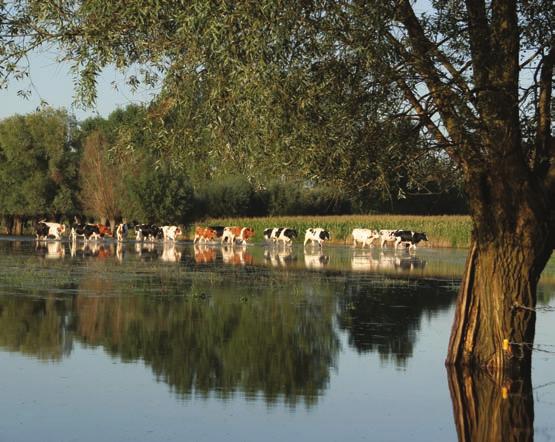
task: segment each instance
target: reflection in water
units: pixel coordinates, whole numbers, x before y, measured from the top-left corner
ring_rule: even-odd
[[[329,368],[334,362],[339,347],[337,338],[333,332],[331,320],[331,304],[318,304],[309,315],[288,303],[278,302],[274,299],[262,298],[256,302],[240,303],[224,302],[229,295],[212,292],[211,302],[190,302],[186,299],[175,300],[161,304],[153,298],[132,297],[119,301],[107,298],[80,297],[77,306],[77,334],[90,345],[102,345],[113,355],[128,361],[141,359],[151,366],[158,379],[162,379],[181,395],[188,396],[194,392],[206,396],[213,392],[222,397],[230,396],[237,388],[252,398],[261,392],[270,404],[281,396],[290,404],[295,404],[301,398],[309,404],[314,402],[327,383],[329,376]],[[267,324],[272,324],[273,333],[266,332]]]
[[[362,250],[353,249],[353,253],[351,263],[352,270],[357,271],[389,272],[393,273],[400,272],[407,273],[416,270],[423,270],[426,265],[426,261],[416,256],[405,251],[380,251],[379,253],[370,251],[366,252]]]
[[[162,244],[163,249],[161,254],[160,259],[165,262],[178,262],[181,260],[182,252],[176,247],[175,242],[170,241],[170,242],[167,241]]]
[[[534,441],[534,403],[531,384],[531,370],[526,370],[520,377],[498,380],[490,376],[486,371],[478,369],[472,371],[448,366],[447,370],[455,423],[457,430],[459,441]]]
[[[58,360],[71,352],[72,346],[71,318],[70,311],[72,306],[69,300],[61,301],[54,295],[46,295],[41,299],[20,299],[16,297],[0,297],[0,347],[11,351],[15,351],[34,356],[42,360]]]
[[[65,247],[63,243],[59,241],[51,241],[44,240],[40,241],[36,241],[35,249],[39,255],[44,257],[48,259],[59,259],[65,257]]]
[[[379,275],[346,271],[359,259],[364,263],[397,255],[339,249],[338,253],[329,247],[324,255],[309,252],[301,259],[294,259],[295,248],[282,251],[259,247],[163,246],[159,244],[87,244],[70,250],[75,259],[37,260],[34,242],[21,245],[26,253],[15,252],[0,242],[0,268],[10,270],[0,273],[0,347],[46,360],[61,360],[78,343],[96,346],[124,361],[144,361],[158,379],[164,381],[182,398],[192,395],[229,397],[238,390],[246,397],[263,397],[269,404],[281,399],[289,404],[314,404],[327,388],[342,351],[352,348],[359,353],[377,353],[387,365],[404,368],[412,356],[423,320],[449,308],[455,297],[455,288],[444,281],[401,277],[399,271],[420,269],[428,271],[430,266],[414,257],[398,255],[392,270]],[[468,427],[485,425],[487,410],[479,408],[490,399],[480,397],[477,407],[482,416],[472,421],[471,399],[459,400],[456,416],[469,420]],[[496,388],[478,387],[482,381],[464,378],[451,388],[462,397],[480,389],[491,395]],[[526,409],[512,408],[505,410],[505,403],[491,402],[489,410],[523,414],[522,429],[526,426]],[[481,433],[461,427],[463,433],[478,437]],[[508,397],[520,388],[518,383],[513,383]],[[344,272],[329,272],[331,266],[343,268]],[[344,338],[349,343],[343,350],[338,343]],[[273,267],[289,266],[287,271],[275,271]],[[321,272],[305,271],[302,267],[326,270]],[[164,259],[180,262],[168,266]],[[206,267],[196,263],[216,263]],[[382,269],[388,268],[383,264],[373,264]]]
[[[285,247],[283,250],[278,247],[272,247],[270,248],[265,248],[264,253],[264,260],[268,263],[273,267],[287,267],[293,264],[297,261],[297,257],[293,253],[293,249],[289,247]]]
[[[72,258],[76,257],[85,258],[97,258],[101,259],[110,257],[114,255],[114,251],[115,247],[113,243],[107,244],[102,243],[95,241],[90,241],[85,243],[71,242],[69,244],[70,250],[70,254]]]
[[[305,250],[304,257],[304,261],[306,269],[323,269],[329,264],[330,258],[328,255],[324,255],[319,249],[316,253],[307,253]]]
[[[198,243],[194,245],[194,259],[195,263],[200,264],[205,264],[214,262],[216,258],[216,250],[212,247],[207,245],[199,244]]]
[[[339,299],[338,323],[340,328],[349,332],[349,344],[359,352],[377,351],[384,360],[393,360],[400,366],[404,366],[408,358],[412,356],[422,316],[448,309],[452,304],[456,295],[456,290],[446,288],[442,282],[432,281],[415,281],[410,283],[388,279],[384,279],[370,286],[366,281],[355,281],[346,286],[344,296]]]
[[[153,242],[135,242],[135,253],[140,257],[142,261],[153,261],[158,259],[158,255],[157,244]]]
[[[224,245],[221,249],[223,262],[226,264],[235,265],[241,265],[241,266],[254,264],[254,259],[252,255],[247,252],[247,245],[234,246]]]

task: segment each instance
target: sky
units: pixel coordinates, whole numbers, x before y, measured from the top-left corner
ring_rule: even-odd
[[[74,99],[74,86],[69,64],[63,64],[55,61],[55,54],[49,53],[35,53],[30,55],[29,60],[31,67],[31,73],[30,78],[18,82],[12,79],[8,85],[8,89],[0,89],[0,119],[17,114],[26,114],[35,111],[43,99],[54,108],[65,108],[76,116],[79,121],[89,117],[98,115],[106,117],[110,112],[133,103],[137,104],[146,101],[150,101],[151,93],[146,91],[140,91],[135,94],[125,85],[125,76],[112,68],[106,69],[98,79],[98,96],[96,106],[90,109],[84,110],[73,105]],[[31,96],[27,99],[17,95],[18,90],[31,90]],[[112,84],[116,84],[117,90]]]

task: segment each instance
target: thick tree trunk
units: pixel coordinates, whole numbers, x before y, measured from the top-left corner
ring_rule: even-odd
[[[454,417],[458,435],[458,440],[462,442],[481,441],[533,441],[534,403],[532,392],[530,369],[522,373],[519,377],[498,379],[490,377],[484,370],[471,371],[464,368],[448,367],[448,374],[449,386],[453,407]]]
[[[470,197],[474,226],[472,244],[459,294],[446,364],[473,367],[487,368],[489,372],[502,376],[504,372],[519,373],[530,369],[535,330],[536,291],[539,278],[552,250],[549,240],[550,232],[550,213],[548,201],[540,191],[532,191],[533,186],[522,179],[520,189],[514,187],[515,176],[508,177],[504,180],[489,175],[480,184]]]

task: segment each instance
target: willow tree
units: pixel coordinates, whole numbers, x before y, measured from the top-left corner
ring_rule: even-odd
[[[60,1],[29,0],[15,2],[1,11],[4,33],[0,33],[9,60],[8,73],[16,70],[18,57],[29,47],[51,41],[58,44],[64,59],[73,60],[78,78],[78,91],[86,102],[94,99],[95,77],[110,62],[121,68],[139,66],[143,77],[131,76],[131,83],[163,81],[163,90],[150,116],[161,121],[180,103],[190,110],[200,102],[207,112],[191,115],[187,135],[201,131],[189,140],[193,145],[202,135],[218,142],[209,154],[242,167],[252,159],[280,170],[292,166],[316,179],[325,171],[351,170],[336,151],[337,142],[303,145],[319,124],[325,124],[316,111],[320,96],[346,85],[350,92],[362,86],[356,100],[372,100],[377,96],[383,97],[382,105],[353,123],[347,116],[332,127],[338,130],[376,120],[378,129],[394,118],[413,118],[438,157],[447,156],[455,162],[465,182],[473,223],[472,245],[462,283],[447,364],[488,367],[498,372],[529,365],[535,326],[536,285],[553,248],[553,207],[555,174],[552,167],[551,98],[554,55],[554,4],[541,0],[436,0],[421,3],[402,0],[371,2],[352,0],[272,1],[207,1],[155,0],[118,2],[66,0]],[[244,133],[255,134],[263,129],[266,136],[251,143]],[[364,149],[352,159],[364,163],[369,158]],[[332,82],[328,74],[344,66]],[[347,144],[346,151],[360,144]]]

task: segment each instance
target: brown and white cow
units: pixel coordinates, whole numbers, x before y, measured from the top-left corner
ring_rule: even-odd
[[[250,227],[243,227],[234,226],[230,227],[225,227],[223,232],[221,242],[221,243],[234,244],[238,239],[241,244],[246,244],[248,239],[254,236],[254,230]]]
[[[194,238],[193,243],[202,243],[214,240],[217,236],[217,231],[211,227],[195,226],[195,234]]]

